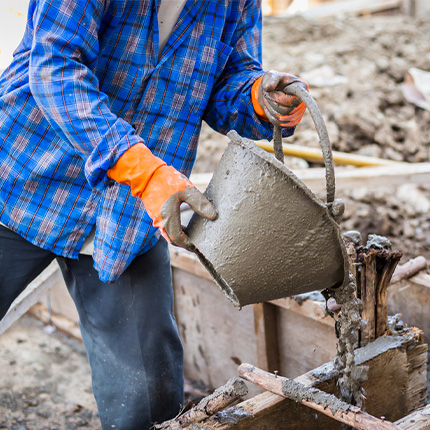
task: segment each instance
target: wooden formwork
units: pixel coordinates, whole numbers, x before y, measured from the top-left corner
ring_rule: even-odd
[[[369,366],[369,377],[364,386],[366,393],[366,413],[356,419],[354,414],[349,413],[351,419],[357,423],[356,428],[372,430],[383,429],[403,429],[418,430],[430,427],[429,408],[417,413],[418,408],[423,407],[425,402],[426,388],[427,345],[423,343],[422,330],[410,329],[397,336],[383,336],[356,351],[356,364]],[[268,391],[266,391],[223,411],[201,422],[197,422],[186,428],[212,430],[264,430],[268,429],[287,430],[341,430],[341,423],[335,420],[329,411],[325,411],[328,415],[318,412],[299,403]],[[335,393],[337,374],[332,361],[294,379],[307,387],[313,387],[328,393]],[[279,376],[272,376],[272,381],[276,381]]]
[[[175,312],[185,351],[185,373],[188,378],[202,381],[214,387],[221,386],[235,374],[239,363],[248,362],[271,372],[276,370],[281,375],[296,379],[309,385],[331,393],[335,390],[335,376],[331,362],[335,355],[336,340],[333,319],[327,314],[324,303],[313,300],[305,300],[300,303],[292,297],[246,307],[239,311],[225,298],[208,273],[193,254],[171,246],[171,256],[175,297]],[[416,411],[424,405],[426,386],[427,345],[423,343],[423,336],[420,330],[410,330],[397,337],[383,336],[357,352],[357,362],[369,365],[371,374],[365,386],[368,397],[367,411],[374,416],[398,423],[398,428],[417,430],[429,425],[427,418],[428,409],[420,413]],[[301,405],[252,385],[246,400],[236,407],[246,412],[247,421],[230,424],[211,418],[201,428],[262,430],[271,428],[282,429],[332,429],[341,428],[331,418],[310,410]],[[32,312],[42,319],[78,337],[79,335],[74,307],[56,268],[52,268],[34,283],[32,289],[40,294],[25,297],[12,308],[10,316],[22,314],[21,304],[27,306],[51,289],[50,299],[32,308]],[[388,265],[381,273],[389,274],[378,277],[385,279],[383,292],[388,292],[388,303],[391,313],[403,312],[405,323],[415,314],[414,324],[429,330],[427,318],[429,307],[424,294],[430,286],[430,276],[421,273],[408,280],[401,280],[387,287],[387,276],[392,274],[393,265]],[[47,304],[53,309],[51,313],[47,311]],[[426,309],[417,312],[419,305]],[[368,301],[367,313],[372,301]]]
[[[211,379],[212,384],[224,373],[218,386],[234,374],[235,365],[242,361],[257,363],[259,367],[279,370],[279,374],[293,377],[301,366],[315,367],[324,362],[324,356],[335,355],[335,338],[332,319],[328,316],[320,302],[306,300],[299,305],[292,297],[243,309],[239,318],[233,308],[218,312],[227,302],[214,287],[213,281],[193,255],[179,250],[172,249],[171,257],[177,298],[175,303],[181,332],[192,332],[191,340],[184,339],[185,349],[194,352],[190,361],[186,362],[186,370],[196,378],[202,376],[201,368],[205,369],[204,377]],[[351,267],[357,277],[359,293],[364,301],[364,311],[371,324],[362,334],[363,347],[356,351],[356,363],[370,366],[369,378],[364,385],[367,398],[366,409],[372,422],[370,426],[362,423],[356,428],[369,429],[398,428],[415,430],[430,428],[429,409],[417,411],[425,405],[427,382],[427,345],[423,340],[423,332],[418,329],[406,329],[394,336],[383,335],[386,329],[387,305],[390,288],[389,281],[401,256],[398,252],[387,253],[373,249],[357,248],[358,252],[352,252],[351,243],[349,248]],[[195,423],[191,428],[248,430],[279,429],[340,429],[341,425],[331,417],[309,409],[298,403],[267,391],[256,395],[253,389],[251,398],[201,423]],[[310,372],[305,372],[295,380],[330,393],[336,392],[334,364],[329,362]],[[200,314],[196,319],[196,333],[193,332],[193,321],[185,321],[187,314],[194,314],[196,307],[200,307]],[[216,309],[208,325],[204,324],[204,309]],[[254,333],[249,332],[253,321]],[[204,360],[199,367],[199,359]]]
[[[247,361],[269,371],[278,370],[280,374],[290,377],[295,377],[334,358],[336,350],[336,340],[334,328],[334,320],[326,313],[324,303],[307,299],[300,305],[296,300],[289,298],[245,307],[239,311],[228,301],[216,285],[211,276],[193,254],[176,248],[171,248],[171,258],[175,296],[175,312],[185,352],[185,371],[188,377],[202,381],[214,387],[222,385],[236,372],[237,364]]]
[[[334,359],[336,340],[334,329],[334,320],[327,314],[323,303],[313,300],[305,300],[300,304],[292,297],[246,307],[239,311],[231,305],[213,281],[210,275],[193,254],[171,247],[171,256],[175,296],[175,312],[185,351],[185,369],[187,377],[202,381],[206,384],[215,387],[222,385],[234,374],[238,363],[249,362],[268,371],[278,370],[280,374],[293,378]],[[59,328],[76,337],[80,337],[76,310],[64,284],[58,268],[53,265],[29,289],[37,291],[36,295],[26,294],[12,308],[9,315],[0,325],[0,332],[4,330],[21,314],[37,302],[41,303],[31,308],[31,312],[46,322],[51,322]],[[430,331],[430,323],[428,317],[430,310],[430,302],[427,297],[430,286],[430,276],[422,273],[411,278],[394,283],[388,289],[388,304],[390,314],[403,313],[404,321],[423,329],[426,342]]]
[[[419,327],[423,330],[425,343],[430,343],[430,275],[426,273],[422,272],[408,279],[404,279],[390,285],[388,292],[388,310],[391,315],[398,313],[402,313],[402,318],[407,324]]]

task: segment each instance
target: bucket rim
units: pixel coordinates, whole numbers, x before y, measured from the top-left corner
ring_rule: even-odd
[[[325,202],[313,193],[311,189],[290,169],[284,164],[278,160],[269,153],[257,145],[251,140],[240,136],[237,132],[233,130],[227,133],[227,135],[230,139],[230,144],[234,144],[250,151],[264,161],[277,169],[290,179],[294,181],[309,198],[326,210],[331,218],[333,217]]]

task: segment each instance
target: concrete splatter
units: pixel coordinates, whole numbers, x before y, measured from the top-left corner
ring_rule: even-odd
[[[337,350],[337,355],[335,361],[335,369],[339,372],[339,376],[337,384],[339,391],[339,395],[340,399],[348,403],[359,407],[363,409],[365,396],[362,385],[368,376],[368,366],[356,366],[354,352],[358,345],[358,332],[366,327],[366,323],[361,317],[362,307],[362,303],[355,295],[356,286],[354,277],[350,274],[349,283],[342,287],[335,289],[327,290],[327,297],[333,297],[342,307],[335,325],[336,335],[338,339]]]

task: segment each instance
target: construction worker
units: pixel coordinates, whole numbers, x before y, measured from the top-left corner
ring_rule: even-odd
[[[187,179],[193,166],[202,119],[222,134],[234,129],[243,136],[255,139],[272,138],[272,122],[285,125],[284,135],[290,135],[306,109],[297,98],[284,95],[279,89],[299,79],[283,73],[263,71],[261,65],[261,13],[259,0],[60,0],[30,0],[26,32],[10,66],[0,78],[0,267],[0,319],[4,316],[14,299],[53,259],[57,260],[79,313],[81,330],[91,367],[94,392],[103,429],[141,430],[175,416],[183,403],[183,353],[173,313],[172,281],[167,243],[160,235],[176,245],[188,247],[188,239],[181,229],[178,209],[181,202],[187,202],[195,212],[213,221],[217,213],[211,204]]]

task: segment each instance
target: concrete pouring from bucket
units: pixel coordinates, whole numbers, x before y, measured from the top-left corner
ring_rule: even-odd
[[[348,282],[348,259],[339,228],[326,204],[317,197],[287,167],[249,140],[243,139],[234,131],[228,134],[231,140],[221,160],[205,193],[218,212],[218,218],[214,221],[208,221],[195,214],[191,220],[187,232],[199,258],[212,275],[219,286],[236,307],[241,307],[245,305],[267,301],[316,290],[341,286]]]

